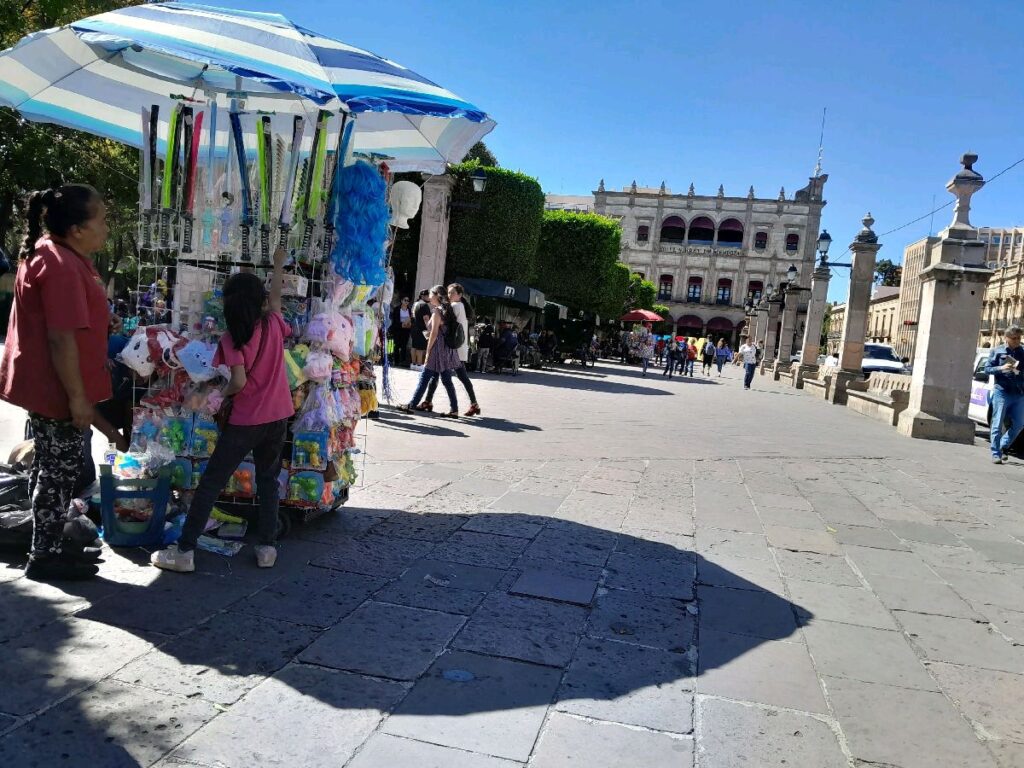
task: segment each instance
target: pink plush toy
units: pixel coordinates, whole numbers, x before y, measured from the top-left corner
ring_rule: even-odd
[[[329,380],[332,372],[333,362],[331,355],[327,352],[323,350],[312,350],[307,357],[303,371],[309,380],[317,382],[325,382]]]
[[[326,315],[328,333],[326,341],[328,349],[341,360],[348,361],[351,356],[354,338],[354,328],[351,316],[337,311],[333,311]]]

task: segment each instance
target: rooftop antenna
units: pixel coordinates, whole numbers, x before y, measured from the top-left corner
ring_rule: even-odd
[[[817,159],[813,174],[813,178],[819,178],[822,170],[823,146],[823,139],[825,124],[827,109],[828,108],[824,106],[822,118]]]

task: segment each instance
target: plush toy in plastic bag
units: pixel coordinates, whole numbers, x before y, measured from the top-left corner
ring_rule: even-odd
[[[217,346],[196,340],[189,342],[177,352],[177,359],[192,381],[198,383],[206,382],[216,378],[219,374],[218,370],[211,365]]]
[[[118,360],[140,376],[146,379],[155,372],[155,364],[151,358],[147,335],[145,328],[140,327],[132,336],[127,344],[118,356]]]
[[[285,350],[284,357],[286,373],[290,389],[295,390],[307,381],[308,377],[303,370],[305,365],[309,350],[308,346],[301,344],[290,350]]]
[[[332,374],[333,360],[330,354],[324,350],[311,350],[307,357],[303,371],[309,380],[317,382],[325,382],[329,380]]]
[[[326,316],[328,331],[326,345],[330,352],[343,361],[348,361],[352,355],[354,336],[354,328],[351,316],[337,311],[331,311]]]
[[[312,317],[305,330],[304,340],[313,343],[326,343],[329,335],[328,317],[326,313],[318,313]]]
[[[337,239],[330,258],[334,271],[339,275],[353,281],[378,285],[386,279],[383,261],[391,214],[386,197],[386,184],[373,164],[360,160],[339,170],[335,178],[335,196],[339,201],[334,222]]]

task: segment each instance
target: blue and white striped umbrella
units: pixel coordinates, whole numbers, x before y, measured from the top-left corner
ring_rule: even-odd
[[[354,150],[389,156],[391,169],[442,172],[446,163],[460,161],[472,145],[496,126],[483,111],[436,84],[390,60],[298,27],[281,15],[240,11],[174,2],[131,7],[90,17],[67,26],[32,34],[0,54],[0,105],[13,107],[28,119],[67,126],[136,146],[142,146],[141,108],[160,104],[160,144],[166,139],[167,118],[177,97],[215,103],[224,111],[241,102],[248,113],[273,113],[276,131],[286,135],[296,113],[312,118],[322,109],[337,113],[348,112],[357,118]],[[217,135],[217,147],[226,147],[228,127],[225,120]]]

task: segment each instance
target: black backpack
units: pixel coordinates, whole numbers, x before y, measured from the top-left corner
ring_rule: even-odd
[[[465,332],[454,311],[451,305],[447,304],[444,310],[443,319],[445,327],[444,334],[444,340],[447,346],[452,349],[459,349],[465,342]]]

